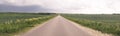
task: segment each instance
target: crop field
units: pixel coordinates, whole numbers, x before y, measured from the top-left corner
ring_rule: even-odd
[[[27,28],[34,27],[36,25],[48,20],[51,18],[52,18],[56,15],[55,14],[45,13],[47,14],[43,13],[0,13],[0,36],[12,36],[16,33],[20,32]]]
[[[104,33],[112,34],[116,36],[120,36],[120,15],[106,14],[63,14],[61,15],[68,19],[80,24],[81,25],[94,29],[100,31]]]

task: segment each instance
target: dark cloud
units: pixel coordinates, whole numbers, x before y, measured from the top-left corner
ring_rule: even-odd
[[[42,11],[49,11],[52,10],[38,5],[34,5],[24,6],[19,6],[6,4],[0,4],[0,12],[29,12]]]

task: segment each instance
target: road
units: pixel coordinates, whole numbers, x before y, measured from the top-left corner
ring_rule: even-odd
[[[83,29],[76,26],[74,22],[68,20],[61,16],[58,16],[44,23],[43,24],[43,25],[38,26],[38,27],[33,29],[26,33],[20,36],[96,36],[94,35],[89,33],[89,31]]]

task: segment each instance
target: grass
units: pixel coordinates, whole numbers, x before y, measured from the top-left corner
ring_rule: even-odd
[[[112,34],[116,36],[120,36],[120,15],[106,14],[64,14],[61,16],[63,16],[68,19],[80,24],[81,25],[94,29],[100,31],[104,33]]]
[[[0,36],[12,36],[16,33],[22,32],[23,30],[28,28],[35,27],[33,26],[41,23],[47,20],[49,20],[49,19],[54,17],[55,15],[56,14],[51,14],[45,13],[47,14],[43,13],[44,14],[38,13],[40,14],[34,13],[0,13]]]

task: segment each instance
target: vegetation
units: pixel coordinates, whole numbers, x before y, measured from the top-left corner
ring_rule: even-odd
[[[116,36],[120,36],[120,15],[108,14],[100,14],[102,15],[98,14],[64,14],[61,16],[65,16],[64,17],[71,20],[84,26],[89,27],[96,30],[100,31],[104,33],[112,34]]]
[[[34,26],[43,22],[55,16],[55,14],[52,14],[48,13],[50,14],[46,13],[47,14],[43,13],[44,14],[38,13],[39,14],[35,13],[0,13],[0,36],[13,36],[14,33],[18,33],[18,32],[22,31],[27,28],[34,27]]]

